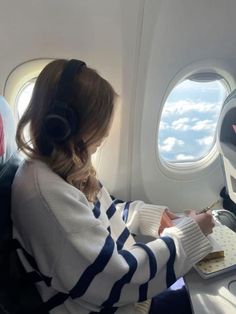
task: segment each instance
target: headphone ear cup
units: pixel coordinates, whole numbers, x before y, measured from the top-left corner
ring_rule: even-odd
[[[74,109],[68,106],[68,104],[56,100],[53,105],[52,108],[45,118],[44,124],[44,128],[46,133],[50,139],[56,143],[60,143],[63,142],[68,139],[71,135],[75,134],[75,133],[78,128],[78,118],[77,114]]]

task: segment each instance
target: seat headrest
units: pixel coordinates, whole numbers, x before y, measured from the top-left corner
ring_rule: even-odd
[[[223,157],[229,160],[232,165],[236,168],[236,90],[235,90],[229,94],[229,95],[226,99],[223,105],[222,111],[221,111],[217,126],[217,138],[216,140],[219,152],[223,155]]]
[[[217,138],[216,140],[219,152],[221,153],[225,172],[225,177],[227,186],[227,190],[230,198],[236,204],[236,90],[234,90],[226,99],[223,105],[222,111],[221,111],[219,119],[217,126]]]
[[[0,96],[0,166],[4,165],[11,157],[16,151],[17,147],[16,146],[15,137],[16,129],[13,114],[7,102],[3,96]]]

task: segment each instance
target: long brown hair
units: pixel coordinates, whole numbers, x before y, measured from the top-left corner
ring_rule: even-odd
[[[88,150],[90,146],[102,140],[104,136],[108,133],[114,110],[114,105],[116,94],[111,85],[94,70],[88,67],[83,67],[75,77],[73,82],[72,91],[72,100],[69,105],[77,112],[79,119],[79,124],[76,133],[71,136],[64,142],[60,144],[53,143],[53,149],[49,156],[44,154],[42,144],[42,132],[44,120],[52,105],[53,97],[55,96],[57,85],[64,67],[68,61],[63,59],[59,59],[51,62],[45,67],[37,78],[29,105],[20,120],[17,129],[16,139],[18,146],[28,157],[41,160],[48,164],[50,168],[69,183],[78,188],[85,193],[88,200],[94,201],[99,189],[95,171],[91,163],[91,157]],[[23,134],[26,127],[29,127],[30,140],[28,141]],[[45,146],[50,140],[44,135]]]

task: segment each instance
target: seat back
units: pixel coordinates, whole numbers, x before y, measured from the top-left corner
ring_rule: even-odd
[[[236,204],[236,90],[234,90],[226,99],[223,106],[218,122],[217,127],[217,143],[218,149],[222,157],[225,172],[227,187],[230,199]]]
[[[6,265],[3,264],[7,262],[5,254],[7,254],[7,248],[9,244],[9,240],[11,237],[11,222],[10,215],[11,185],[16,171],[20,162],[20,158],[17,149],[15,141],[15,123],[13,115],[11,110],[4,97],[0,96],[0,269],[3,269],[4,271],[0,273],[0,281],[4,283],[4,277],[8,276],[7,275],[6,270]]]
[[[12,112],[8,104],[2,95],[1,97],[0,95],[0,165],[3,166],[11,157],[16,151],[15,134],[16,130],[15,126],[15,123]]]
[[[9,303],[11,303],[12,298],[9,297],[10,277],[10,254],[11,248],[10,250],[12,235],[12,225],[10,217],[11,201],[11,185],[15,175],[16,171],[21,160],[17,151],[15,139],[15,133],[16,131],[14,118],[11,110],[4,97],[0,96],[0,293],[0,302],[1,306],[0,311],[2,310],[6,313],[10,307]]]
[[[221,190],[220,195],[223,200],[223,206],[225,210],[217,210],[213,211],[214,216],[216,220],[232,229],[232,230],[236,232],[236,90],[233,90],[228,96],[224,102],[223,107],[220,114],[217,126],[217,136],[216,140],[219,151],[222,157],[223,164],[225,173],[226,183],[227,186]]]
[[[36,289],[31,280],[27,276],[25,271],[18,257],[12,236],[12,225],[10,212],[11,208],[11,186],[18,167],[22,159],[18,153],[15,138],[16,131],[14,118],[11,110],[5,99],[0,95],[0,314],[6,313],[13,314],[30,314],[34,313],[47,314],[49,313],[42,308],[42,301]]]

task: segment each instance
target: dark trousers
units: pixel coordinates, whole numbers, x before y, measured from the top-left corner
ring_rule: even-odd
[[[187,291],[184,285],[182,288],[175,290],[168,289],[163,292],[152,299],[152,301],[150,309],[149,314],[192,314],[191,306]]]

